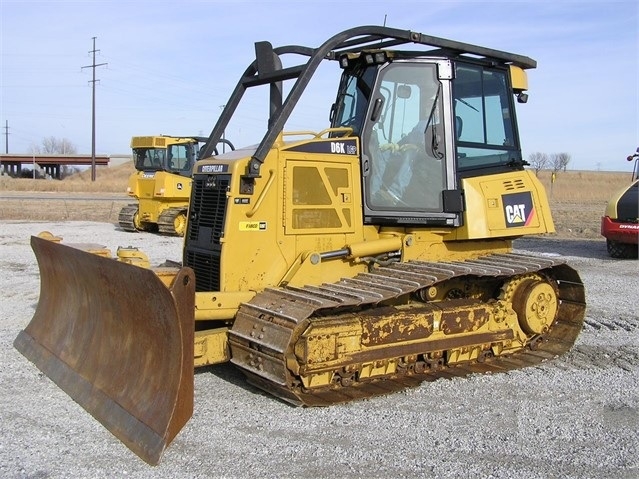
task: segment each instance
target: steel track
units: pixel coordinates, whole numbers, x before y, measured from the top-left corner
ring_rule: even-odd
[[[416,386],[422,382],[481,373],[503,372],[535,365],[564,353],[570,349],[582,328],[585,311],[584,288],[578,273],[559,258],[536,257],[512,253],[491,255],[465,262],[430,262],[414,261],[376,268],[373,272],[319,286],[269,288],[241,306],[229,336],[232,362],[241,369],[251,383],[286,401],[297,405],[322,406],[385,394]],[[328,321],[344,312],[369,310],[383,303],[454,278],[458,279],[467,276],[508,280],[514,276],[538,272],[555,280],[558,286],[559,305],[556,319],[547,334],[532,341],[523,349],[509,355],[485,358],[481,360],[429,369],[419,373],[412,369],[407,369],[382,378],[357,382],[347,387],[337,384],[318,390],[305,390],[286,365],[298,337],[312,321]]]
[[[133,232],[137,231],[134,222],[134,218],[138,210],[138,205],[129,205],[122,208],[119,213],[118,220],[119,225],[122,229],[126,231]]]
[[[168,208],[162,211],[158,219],[158,231],[163,234],[178,236],[182,236],[183,234],[178,233],[175,228],[175,221],[177,217],[181,214],[185,214],[185,208]]]

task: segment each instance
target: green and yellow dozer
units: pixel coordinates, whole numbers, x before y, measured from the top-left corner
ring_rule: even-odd
[[[165,234],[183,236],[186,226],[186,215],[191,189],[191,173],[199,152],[199,140],[205,140],[192,137],[150,136],[138,136],[132,138],[131,145],[136,172],[130,176],[126,193],[137,202],[123,207],[120,212],[118,220],[120,227],[126,231],[158,231]]]
[[[146,462],[154,465],[193,413],[194,367],[231,361],[256,386],[294,405],[323,406],[385,394],[438,378],[517,369],[551,359],[570,349],[582,328],[585,308],[584,288],[578,273],[560,257],[524,255],[513,251],[513,239],[555,231],[545,190],[522,158],[515,106],[527,100],[527,73],[537,62],[525,56],[394,28],[365,25],[341,32],[315,48],[292,45],[274,48],[267,42],[256,42],[256,58],[241,76],[194,165],[181,266],[147,268],[129,251],[120,251],[121,261],[37,236],[31,239],[41,272],[41,295],[33,320],[15,340],[15,346]],[[320,131],[287,131],[285,125],[320,64],[329,61],[341,69],[341,78],[326,128]],[[214,152],[247,89],[266,86],[270,94],[269,120],[260,144],[221,154]]]
[[[132,138],[131,145],[136,172],[130,176],[126,193],[137,201],[121,209],[118,220],[120,227],[126,231],[148,231],[177,236],[183,236],[186,228],[186,217],[191,190],[191,172],[199,154],[200,147],[208,138],[195,136],[191,137],[162,136],[137,136]],[[232,151],[233,145],[224,139],[220,140],[228,145]]]

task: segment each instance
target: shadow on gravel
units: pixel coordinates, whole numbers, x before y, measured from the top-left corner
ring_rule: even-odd
[[[245,388],[248,384],[244,376],[234,365],[229,362],[219,364],[201,367],[195,369],[195,374],[213,374],[225,381],[249,390],[257,389],[250,386]]]
[[[294,407],[293,405],[274,396],[250,384],[246,378],[239,369],[229,362],[220,364],[202,367],[195,369],[195,374],[212,374],[225,381],[256,395],[260,395],[280,402],[289,406]]]
[[[608,255],[605,240],[593,239],[562,239],[550,237],[527,237],[518,239],[514,241],[514,249],[519,250],[530,251],[530,252],[587,258],[614,261],[633,261],[631,260],[621,260],[612,258]]]

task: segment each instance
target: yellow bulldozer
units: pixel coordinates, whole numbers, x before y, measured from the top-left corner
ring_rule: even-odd
[[[186,215],[191,189],[191,173],[199,151],[199,142],[197,138],[188,137],[163,136],[137,136],[132,138],[131,145],[136,172],[130,176],[126,193],[137,201],[136,203],[125,206],[120,211],[118,221],[121,228],[127,231],[157,231],[166,234],[183,236],[186,225]]]
[[[399,29],[364,25],[338,33],[316,48],[293,45],[275,48],[268,42],[255,43],[256,58],[242,74],[203,148],[194,169],[181,266],[147,268],[136,265],[129,250],[117,260],[91,253],[86,245],[69,245],[34,236],[31,241],[41,270],[41,295],[33,319],[13,344],[141,458],[154,465],[193,412],[194,367],[230,361],[241,370],[252,384],[294,405],[323,406],[385,394],[439,378],[506,371],[540,363],[570,350],[582,327],[585,308],[584,288],[578,273],[560,257],[523,255],[513,250],[513,239],[555,231],[545,191],[522,157],[514,104],[527,102],[527,71],[537,64],[526,56]],[[284,125],[322,62],[332,62],[342,73],[326,128],[321,131],[286,131]],[[266,86],[270,97],[269,121],[260,144],[217,155],[214,151],[246,90]]]
[[[198,136],[181,137],[161,135],[159,136],[137,136],[132,138],[131,145],[136,172],[130,176],[126,193],[137,201],[136,203],[125,206],[120,210],[118,220],[120,227],[126,231],[148,231],[177,236],[183,236],[186,228],[186,217],[191,190],[191,173],[201,146],[208,138]],[[220,139],[232,150],[233,146],[228,140]]]

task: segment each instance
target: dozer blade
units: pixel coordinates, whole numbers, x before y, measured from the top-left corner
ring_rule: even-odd
[[[32,236],[31,243],[39,265],[41,281],[40,297],[34,317],[13,343],[16,348],[144,461],[153,465],[157,464],[164,450],[190,418],[193,411],[194,377],[193,355],[194,343],[194,312],[195,280],[191,268],[182,268],[168,289],[151,270],[92,254],[75,248]]]

